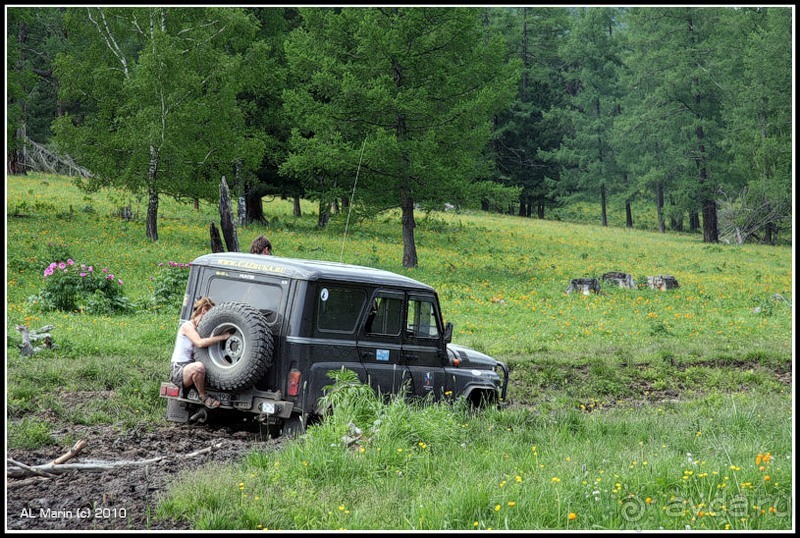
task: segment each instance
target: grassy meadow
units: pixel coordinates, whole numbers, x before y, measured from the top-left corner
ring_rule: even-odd
[[[446,320],[454,323],[454,340],[505,361],[512,369],[507,408],[475,414],[457,404],[417,408],[400,400],[384,406],[362,393],[345,395],[336,415],[276,452],[254,452],[245,461],[184,476],[161,506],[158,516],[180,518],[196,529],[399,529],[406,530],[571,529],[793,529],[793,393],[793,253],[791,247],[708,245],[700,235],[659,233],[475,212],[418,212],[416,234],[419,268],[403,269],[399,214],[391,211],[370,222],[358,222],[336,214],[326,230],[316,229],[316,205],[303,201],[303,217],[293,217],[291,200],[263,199],[269,225],[238,229],[241,251],[261,232],[269,236],[277,256],[332,260],[382,268],[416,278],[437,288]],[[216,205],[160,200],[157,244],[145,238],[146,199],[110,190],[83,194],[66,177],[32,174],[6,178],[6,371],[7,447],[31,449],[46,445],[72,446],[76,437],[55,433],[79,424],[109,424],[121,429],[165,426],[165,402],[157,396],[159,383],[167,378],[179,308],[152,306],[153,278],[170,261],[186,263],[210,250],[209,223],[220,223]],[[110,269],[135,307],[131,313],[112,315],[43,311],[29,299],[42,289],[44,268],[67,255],[77,263]],[[610,270],[631,273],[640,284],[649,276],[674,275],[681,287],[671,290],[604,288],[600,295],[565,294],[572,278],[597,277]],[[17,324],[36,329],[50,324],[56,348],[22,358]],[[352,421],[366,433],[360,444],[345,448],[341,439]],[[132,221],[115,216],[126,205],[132,206]]]

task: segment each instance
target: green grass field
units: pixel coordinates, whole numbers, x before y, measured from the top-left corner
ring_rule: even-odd
[[[428,283],[438,289],[446,320],[455,324],[453,341],[482,351],[510,364],[509,408],[477,415],[439,405],[417,410],[400,401],[387,406],[359,402],[278,452],[254,454],[240,465],[206,470],[184,478],[162,507],[164,516],[188,518],[196,528],[239,529],[779,529],[792,529],[793,287],[792,247],[708,245],[698,235],[657,233],[474,212],[417,213],[418,269],[403,269],[399,215],[391,211],[370,222],[349,222],[345,238],[346,214],[335,215],[327,229],[316,229],[315,204],[303,201],[304,217],[294,217],[290,200],[264,199],[270,225],[238,229],[241,251],[261,232],[270,236],[276,255],[347,262],[392,270]],[[153,280],[162,262],[188,262],[210,250],[209,222],[220,223],[215,203],[195,207],[162,198],[159,208],[159,242],[145,239],[146,200],[114,191],[83,194],[62,176],[7,177],[6,289],[8,447],[67,446],[76,439],[54,439],[53,430],[74,424],[106,424],[143,428],[165,425],[165,405],[156,392],[166,376],[178,321],[178,306],[152,308]],[[67,255],[77,263],[109,268],[136,309],[131,313],[114,315],[42,311],[29,299],[41,291],[45,267]],[[597,277],[610,270],[631,273],[640,284],[647,276],[673,275],[681,287],[666,291],[605,287],[600,295],[565,294],[572,278]],[[50,324],[57,348],[21,358],[17,324],[35,329]],[[370,438],[357,450],[342,448],[340,438],[355,415]],[[131,204],[133,221],[114,216],[122,206]]]

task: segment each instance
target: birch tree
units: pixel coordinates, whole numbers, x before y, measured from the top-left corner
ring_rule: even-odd
[[[90,7],[67,9],[66,19],[75,48],[57,60],[56,69],[62,82],[62,97],[80,104],[79,113],[67,114],[54,124],[56,141],[82,164],[93,171],[94,177],[81,184],[86,189],[114,186],[147,196],[146,236],[153,241],[158,241],[157,215],[160,195],[216,200],[218,180],[224,175],[234,176],[234,163],[256,167],[265,147],[258,134],[243,129],[242,113],[235,100],[244,72],[258,67],[242,60],[257,31],[257,22],[239,8],[175,8],[159,7],[125,8]]]

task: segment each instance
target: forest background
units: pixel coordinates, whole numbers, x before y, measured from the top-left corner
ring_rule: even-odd
[[[704,243],[791,243],[793,7],[504,7],[446,8],[150,7],[7,7],[7,168],[11,174],[35,170],[72,174],[87,193],[108,185],[147,200],[145,236],[157,242],[159,202],[165,195],[183,201],[216,200],[221,177],[226,177],[238,206],[238,224],[267,223],[260,200],[267,194],[291,198],[299,215],[301,198],[318,203],[318,226],[326,227],[332,213],[343,208],[360,219],[399,207],[403,236],[402,265],[416,267],[415,211],[446,207],[478,208],[530,217],[587,221],[609,226],[609,214],[621,214],[624,227],[702,233]],[[585,201],[597,208],[585,214]]]

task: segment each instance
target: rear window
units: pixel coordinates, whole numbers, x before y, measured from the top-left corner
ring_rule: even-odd
[[[222,302],[240,302],[247,303],[260,310],[268,310],[277,311],[281,303],[282,289],[279,284],[241,280],[234,280],[226,278],[212,278],[209,284],[208,296],[218,304]]]
[[[321,285],[319,289],[317,313],[317,329],[322,332],[353,333],[366,299],[366,293],[363,289],[351,288],[335,285]]]

